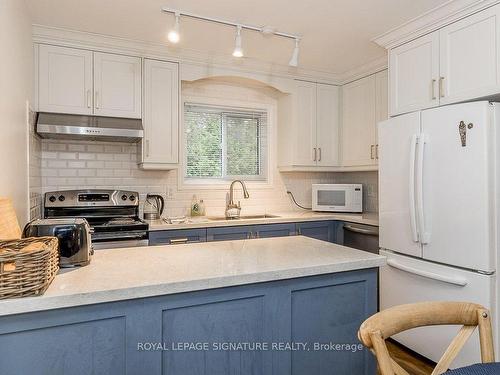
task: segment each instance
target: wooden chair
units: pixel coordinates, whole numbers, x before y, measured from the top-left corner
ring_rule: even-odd
[[[0,197],[0,240],[21,239],[21,231],[13,205],[11,199],[5,198]]]
[[[358,336],[361,342],[375,354],[382,375],[410,375],[391,358],[384,340],[398,333],[417,327],[439,325],[464,325],[450,344],[434,369],[432,375],[443,374],[448,368],[477,326],[479,330],[481,357],[482,363],[490,363],[495,361],[491,323],[489,311],[482,306],[477,304],[461,302],[425,302],[396,306],[380,312],[372,316],[362,323],[358,332]]]

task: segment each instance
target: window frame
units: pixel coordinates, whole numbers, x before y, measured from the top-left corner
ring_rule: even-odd
[[[233,108],[243,110],[251,110],[267,112],[267,122],[266,126],[267,134],[267,160],[265,167],[266,175],[264,179],[258,180],[249,179],[245,180],[245,176],[231,176],[231,178],[243,178],[248,187],[259,189],[274,188],[274,175],[276,163],[276,111],[276,105],[265,103],[249,102],[238,100],[230,100],[219,98],[213,98],[197,96],[183,96],[180,105],[180,129],[179,133],[180,141],[179,157],[181,162],[178,171],[178,190],[193,190],[206,189],[227,190],[230,180],[215,178],[205,178],[199,179],[185,178],[187,166],[187,155],[186,151],[187,147],[185,133],[184,110],[185,104],[226,108]]]

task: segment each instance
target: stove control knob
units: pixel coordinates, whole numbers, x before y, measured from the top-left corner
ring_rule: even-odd
[[[58,197],[58,199],[61,203],[62,202],[65,200],[65,196],[61,195]]]
[[[121,198],[124,202],[125,201],[127,200],[127,196],[126,195],[122,195]]]
[[[54,202],[56,201],[56,197],[54,196],[50,196],[49,199],[49,201],[53,203]]]
[[[130,201],[135,201],[136,197],[133,195],[132,195],[129,197]]]

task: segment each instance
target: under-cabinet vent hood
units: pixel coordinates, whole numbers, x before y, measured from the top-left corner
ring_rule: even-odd
[[[36,132],[43,138],[85,140],[95,140],[134,143],[140,141],[143,137],[143,133],[142,121],[138,119],[118,118],[93,116],[45,113],[39,113],[36,126]]]

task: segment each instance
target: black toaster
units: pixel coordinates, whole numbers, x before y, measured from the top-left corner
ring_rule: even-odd
[[[91,240],[91,230],[87,220],[80,218],[61,218],[59,219],[38,219],[31,222],[26,225],[23,231],[23,237],[40,237],[49,236],[58,237],[59,243],[60,267],[64,267],[83,266],[89,264],[93,252]]]

